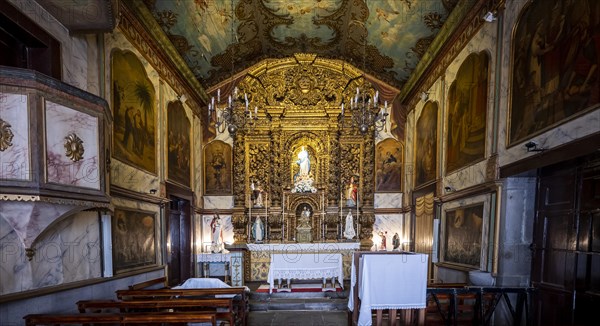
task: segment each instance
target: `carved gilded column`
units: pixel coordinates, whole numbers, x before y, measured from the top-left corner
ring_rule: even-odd
[[[281,198],[282,194],[281,192],[283,183],[282,176],[282,156],[283,152],[281,148],[281,130],[279,128],[270,131],[270,149],[271,149],[270,153],[271,171],[272,171],[270,188],[271,190],[272,206],[280,207],[281,203]]]
[[[245,207],[245,161],[244,148],[245,150],[245,134],[239,130],[235,135],[233,143],[233,150],[234,154],[233,161],[233,177],[234,207]]]
[[[328,192],[327,196],[328,206],[332,206],[339,207],[340,194],[341,194],[343,190],[342,183],[340,177],[340,134],[339,130],[332,130],[329,134],[329,145],[330,155],[328,177]]]

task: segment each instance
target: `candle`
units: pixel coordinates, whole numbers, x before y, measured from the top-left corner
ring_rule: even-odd
[[[256,105],[254,110],[255,116],[257,116],[257,111],[258,109]]]
[[[217,92],[217,102],[221,103],[220,102],[220,95],[221,91],[220,93],[220,87]]]

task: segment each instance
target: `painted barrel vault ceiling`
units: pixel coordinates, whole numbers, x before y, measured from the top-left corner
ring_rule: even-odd
[[[194,74],[205,87],[209,88],[239,72],[264,59],[288,57],[295,53],[314,53],[325,58],[345,60],[393,87],[401,89],[436,35],[458,0],[252,0],[168,0],[143,0],[146,5]]]

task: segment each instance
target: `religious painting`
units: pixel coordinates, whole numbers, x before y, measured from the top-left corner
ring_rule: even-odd
[[[190,122],[180,101],[168,102],[167,109],[167,117],[168,121],[167,130],[168,134],[167,138],[168,154],[168,176],[170,180],[175,181],[186,186],[190,187],[190,160],[191,156],[190,133]]]
[[[388,138],[378,143],[376,147],[376,157],[375,161],[376,165],[375,182],[375,192],[401,192],[401,181],[403,157],[403,147],[401,143],[392,138]]]
[[[479,268],[481,262],[484,207],[484,202],[445,211],[444,248],[443,261],[448,262],[471,266]]]
[[[221,141],[214,141],[205,146],[204,153],[204,174],[205,178],[204,187],[206,195],[232,195],[232,151],[231,146]]]
[[[456,78],[449,88],[448,97],[448,128],[446,146],[447,150],[446,171],[450,172],[464,167],[484,158],[485,152],[486,116],[488,92],[488,81],[489,77],[488,70],[488,55],[484,52],[471,54],[467,57],[458,70]]]
[[[514,34],[511,94],[508,143],[512,145],[545,131],[596,106],[600,101],[600,78],[598,49],[600,49],[600,14],[600,1],[582,0],[578,1],[556,1],[549,3],[542,1],[533,1],[522,13]]]
[[[116,208],[112,220],[112,240],[113,266],[115,275],[122,272],[153,265],[156,265],[156,214],[152,212],[147,212]]]
[[[421,185],[431,181],[435,180],[436,176],[437,154],[437,126],[438,106],[436,102],[428,101],[424,106],[421,114],[417,122],[415,149],[415,185]]]
[[[156,173],[156,103],[156,97],[154,87],[147,75],[144,66],[133,52],[114,49],[111,55],[112,81],[111,79],[113,118],[113,153],[114,157],[137,168],[145,170],[152,173]]]

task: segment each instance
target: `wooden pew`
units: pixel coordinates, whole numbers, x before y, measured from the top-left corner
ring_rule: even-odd
[[[26,326],[49,325],[78,324],[116,324],[120,325],[133,324],[164,323],[210,323],[216,326],[216,318],[214,314],[199,312],[145,312],[143,313],[100,313],[66,314],[31,314],[25,316]]]
[[[233,300],[230,298],[197,298],[195,299],[177,299],[134,301],[96,300],[83,300],[77,302],[78,309],[81,313],[108,312],[119,312],[123,313],[128,312],[151,311],[163,311],[169,309],[176,311],[189,312],[201,312],[214,314],[217,320],[226,320],[233,326],[235,321],[235,314],[233,306]],[[223,308],[228,309],[225,311],[217,311],[217,308]]]
[[[156,287],[160,289],[167,288],[169,288],[168,283],[166,276],[165,276],[157,278],[138,283],[130,285],[128,290],[139,290],[146,289],[153,286],[159,285],[161,287]]]
[[[155,300],[165,300],[171,298],[176,298],[181,299],[186,298],[190,299],[205,298],[214,298],[218,296],[232,296],[235,311],[240,320],[242,325],[247,325],[247,320],[248,300],[246,292],[246,287],[230,287],[226,288],[204,288],[182,289],[159,289],[137,290],[117,290],[116,295],[119,300],[127,301],[132,300],[140,301]]]

